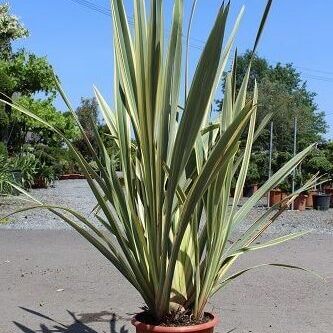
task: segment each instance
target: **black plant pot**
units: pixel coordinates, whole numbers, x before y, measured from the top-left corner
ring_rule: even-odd
[[[319,210],[328,210],[330,206],[330,194],[314,194],[313,197],[313,205],[314,209]]]
[[[244,187],[243,194],[244,197],[251,197],[258,189],[258,184],[250,184],[252,185],[247,185]]]

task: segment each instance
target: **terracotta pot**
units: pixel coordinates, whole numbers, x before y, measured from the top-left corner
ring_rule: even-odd
[[[283,200],[290,194],[286,192],[281,192],[281,200]]]
[[[301,194],[294,200],[294,208],[295,210],[304,211],[306,207],[306,201],[307,195]]]
[[[37,177],[34,179],[34,183],[32,184],[32,188],[39,189],[43,188],[47,188],[48,186],[45,180],[43,180],[45,179],[41,177]]]
[[[152,325],[146,324],[138,320],[139,314],[135,316],[132,320],[132,324],[136,327],[136,333],[146,333],[150,332],[167,333],[197,333],[195,332],[202,333],[213,333],[214,329],[218,322],[217,318],[209,313],[205,313],[211,317],[211,319],[209,322],[197,325],[189,326],[182,326],[174,327],[162,326]]]
[[[279,189],[275,189],[271,190],[269,194],[269,198],[270,206],[274,206],[272,205],[276,204],[281,201],[282,197],[282,191]]]
[[[281,200],[285,199],[285,198],[290,194],[286,192],[282,192],[281,195]]]
[[[81,179],[85,179],[85,176],[81,174],[66,174],[59,176],[59,180],[66,180]]]
[[[306,199],[306,207],[309,208],[313,208],[313,195],[317,193],[317,191],[313,190],[314,191],[310,191],[309,190],[308,195]]]

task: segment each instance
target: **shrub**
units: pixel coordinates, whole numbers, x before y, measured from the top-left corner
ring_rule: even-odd
[[[5,157],[3,158],[8,158],[8,153],[6,145],[2,142],[0,142],[0,156]]]
[[[260,175],[258,167],[256,163],[252,162],[249,163],[249,164],[247,176],[246,181],[247,179],[247,184],[250,185],[257,184],[260,180]]]
[[[0,193],[1,195],[8,194],[12,193],[12,187],[7,183],[9,182],[13,182],[13,177],[10,171],[10,166],[7,159],[8,158],[3,155],[0,155]]]
[[[20,173],[21,178],[20,182],[25,189],[30,189],[32,186],[34,182],[35,178],[37,174],[37,166],[39,162],[37,158],[32,153],[28,152],[25,152],[18,155],[14,158],[11,166],[12,166],[13,171],[19,171]]]

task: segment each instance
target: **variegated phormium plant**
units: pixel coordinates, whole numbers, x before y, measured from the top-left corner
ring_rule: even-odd
[[[174,4],[170,36],[166,42],[161,0],[152,0],[146,13],[146,0],[134,0],[134,29],[130,28],[122,0],[111,0],[112,9],[115,71],[114,78],[114,106],[110,107],[95,87],[96,97],[108,128],[120,151],[120,164],[124,180],[121,184],[97,129],[95,133],[99,148],[96,152],[86,136],[86,144],[94,157],[97,169],[92,167],[65,136],[31,112],[16,104],[10,104],[25,114],[40,121],[62,136],[77,159],[98,202],[94,212],[102,228],[98,227],[79,213],[68,208],[48,205],[30,197],[35,203],[30,209],[45,208],[57,215],[75,229],[92,244],[117,268],[142,296],[152,316],[159,320],[175,310],[185,311],[200,319],[208,299],[216,292],[247,270],[231,274],[229,270],[242,253],[275,245],[304,234],[299,233],[281,237],[259,244],[252,244],[295,198],[301,192],[313,185],[317,180],[315,176],[301,188],[286,198],[282,203],[267,210],[240,236],[231,245],[228,241],[236,227],[245,220],[249,212],[268,191],[279,184],[302,160],[312,146],[296,155],[268,180],[239,209],[239,204],[245,181],[253,142],[270,119],[270,114],[256,128],[256,119],[258,92],[256,85],[252,96],[247,93],[250,65],[239,90],[235,89],[236,55],[231,70],[226,75],[222,111],[216,119],[210,119],[210,111],[214,96],[226,68],[243,10],[237,18],[229,38],[224,43],[224,34],[230,4],[221,6],[190,83],[187,74],[189,27],[183,33],[183,0],[174,0]],[[272,1],[268,1],[254,46],[254,53]],[[59,90],[68,108],[75,114],[65,94],[59,86]],[[183,88],[181,78],[183,53],[186,60]],[[231,182],[234,178],[236,184],[234,197],[230,199]],[[247,136],[245,145],[239,143],[244,130]],[[280,264],[271,264],[276,266],[297,267]],[[190,22],[195,7],[194,1]],[[78,121],[83,136],[84,132]]]

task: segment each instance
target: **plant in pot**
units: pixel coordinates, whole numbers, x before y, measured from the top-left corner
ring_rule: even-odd
[[[329,159],[325,150],[316,149],[306,160],[304,164],[304,168],[307,173],[314,173],[319,172],[322,174],[326,174],[332,177],[333,165]],[[319,202],[321,202],[318,206],[317,204],[318,200],[316,200],[316,209],[326,209],[327,205],[326,201],[328,200],[326,195],[322,196],[316,191],[314,192],[309,192],[309,196],[307,200],[309,205],[314,204],[313,199],[313,195],[317,195],[316,199],[319,198]],[[330,206],[333,207],[333,190],[328,183],[323,186],[324,193],[330,195]],[[321,208],[317,208],[320,206]]]
[[[244,188],[244,195],[245,197],[249,197],[258,190],[258,183],[260,179],[260,175],[259,170],[257,164],[251,161],[250,162],[248,168],[246,180],[246,184]]]
[[[308,191],[304,191],[298,195],[294,201],[293,208],[294,210],[303,211],[306,209],[306,200],[308,196],[307,192],[309,191],[307,190]],[[298,168],[296,168],[294,173],[294,177],[295,187],[300,187],[304,182],[302,171]]]
[[[306,209],[306,200],[308,196],[306,193],[306,191],[305,191],[301,193],[300,193],[296,199],[294,201],[294,210],[303,211]]]
[[[331,199],[331,195],[327,193],[322,192],[318,192],[314,194],[313,195],[313,208],[317,210],[328,210],[330,207]]]
[[[14,175],[11,169],[10,161],[8,158],[8,154],[6,146],[4,143],[0,142],[0,195],[10,194],[14,194],[16,190],[14,190],[14,192],[12,187],[8,182],[15,181],[16,183]]]
[[[21,177],[21,179],[17,180],[25,189],[29,189],[32,187],[37,172],[36,169],[38,162],[39,162],[35,155],[28,151],[24,151],[13,159],[12,165],[13,169],[18,175],[17,177]]]
[[[305,204],[306,208],[311,209],[313,208],[313,196],[318,193],[316,186],[314,186],[303,193],[307,196],[306,197]],[[307,178],[311,177],[311,175],[307,173],[306,175],[306,179]]]
[[[53,167],[44,163],[39,161],[36,168],[36,173],[32,187],[35,188],[47,188],[48,186],[52,185],[55,179],[55,175]]]
[[[37,157],[40,162],[46,166],[51,167],[53,171],[53,175],[49,178],[57,178],[61,173],[62,175],[62,166],[60,162],[61,158],[62,159],[66,153],[67,149],[63,147],[52,146],[48,146],[44,144],[38,144],[34,146],[33,154]]]
[[[295,180],[294,186],[297,188],[302,187],[300,186],[304,183],[303,178],[303,176],[300,169],[295,169],[295,171],[294,176],[292,176],[291,175],[284,180],[279,186],[280,193],[281,199],[282,200],[287,197],[292,191],[292,185],[293,177],[294,177],[295,177],[294,182]],[[306,207],[307,191],[302,191],[295,199],[293,205],[294,210],[304,211]]]
[[[269,205],[272,206],[284,199],[291,191],[291,184],[290,177],[286,177],[279,185],[279,186],[272,189],[269,193]],[[286,152],[275,152],[273,153],[272,164],[272,170],[277,170],[289,160],[292,156],[290,153]]]
[[[12,187],[9,182],[15,182],[15,178],[13,177],[13,173],[11,172],[10,163],[5,155],[0,155],[0,195],[12,194],[19,193],[19,192],[14,189],[14,192]]]
[[[33,175],[33,179],[30,185],[33,188],[46,188],[53,183],[56,177],[55,170],[59,168],[59,164],[56,160],[54,152],[54,149],[43,144],[39,144],[33,145],[28,144],[23,147],[21,155],[21,159],[27,163],[26,161],[30,161],[24,169],[28,171],[30,166],[30,171]]]
[[[281,199],[283,199],[288,196],[291,192],[291,184],[290,177],[287,177],[279,186],[280,196],[281,194]]]
[[[307,195],[306,200],[306,204],[305,202],[306,207],[310,209],[311,208],[313,208],[313,195],[317,194],[318,192],[315,188],[311,188],[313,189],[309,189],[306,193]]]
[[[146,304],[145,311],[135,316],[133,322],[138,332],[184,331],[184,328],[170,326],[189,325],[185,330],[211,332],[217,321],[213,314],[205,313],[205,308],[210,297],[251,268],[230,274],[230,269],[243,253],[269,247],[305,234],[303,231],[256,244],[257,240],[263,232],[301,192],[312,186],[318,180],[314,176],[281,203],[270,208],[253,221],[252,225],[232,243],[228,242],[234,230],[248,215],[257,202],[271,189],[277,186],[302,160],[314,146],[309,146],[290,160],[268,180],[239,209],[238,204],[242,195],[248,169],[253,141],[270,120],[271,114],[256,128],[257,86],[253,95],[246,94],[251,63],[238,91],[235,90],[235,60],[231,71],[227,73],[222,111],[217,119],[209,119],[210,107],[227,63],[243,9],[238,17],[224,48],[222,44],[230,4],[221,6],[190,84],[185,73],[185,88],[180,90],[183,47],[183,0],[174,0],[170,41],[165,43],[161,1],[152,1],[149,16],[145,11],[145,0],[134,1],[134,31],[130,30],[122,0],[112,0],[111,7],[113,20],[115,65],[114,86],[114,107],[109,106],[95,87],[96,98],[112,138],[119,149],[119,166],[125,182],[122,186],[98,130],[94,126],[94,136],[98,145],[98,152],[94,149],[78,121],[78,125],[96,164],[92,166],[62,133],[28,110],[14,103],[12,107],[48,126],[63,138],[79,164],[98,203],[94,212],[103,229],[93,224],[88,218],[69,208],[47,204],[35,199],[35,205],[27,209],[45,208],[59,216],[92,244],[117,268],[139,293]],[[269,0],[253,49],[255,51],[271,2]],[[75,118],[75,113],[60,85],[59,92]],[[234,198],[229,202],[231,185],[236,173]],[[247,131],[246,146],[240,150],[241,135]],[[301,269],[290,265],[266,263],[260,266],[270,265]],[[185,65],[188,59],[188,41],[185,46]],[[180,93],[184,91],[185,103],[181,105]]]
[[[285,198],[287,195],[287,193],[282,191],[279,185],[279,187],[272,188],[269,192],[269,206],[272,207],[274,206],[283,200],[283,196]],[[283,185],[282,183],[281,185]]]

